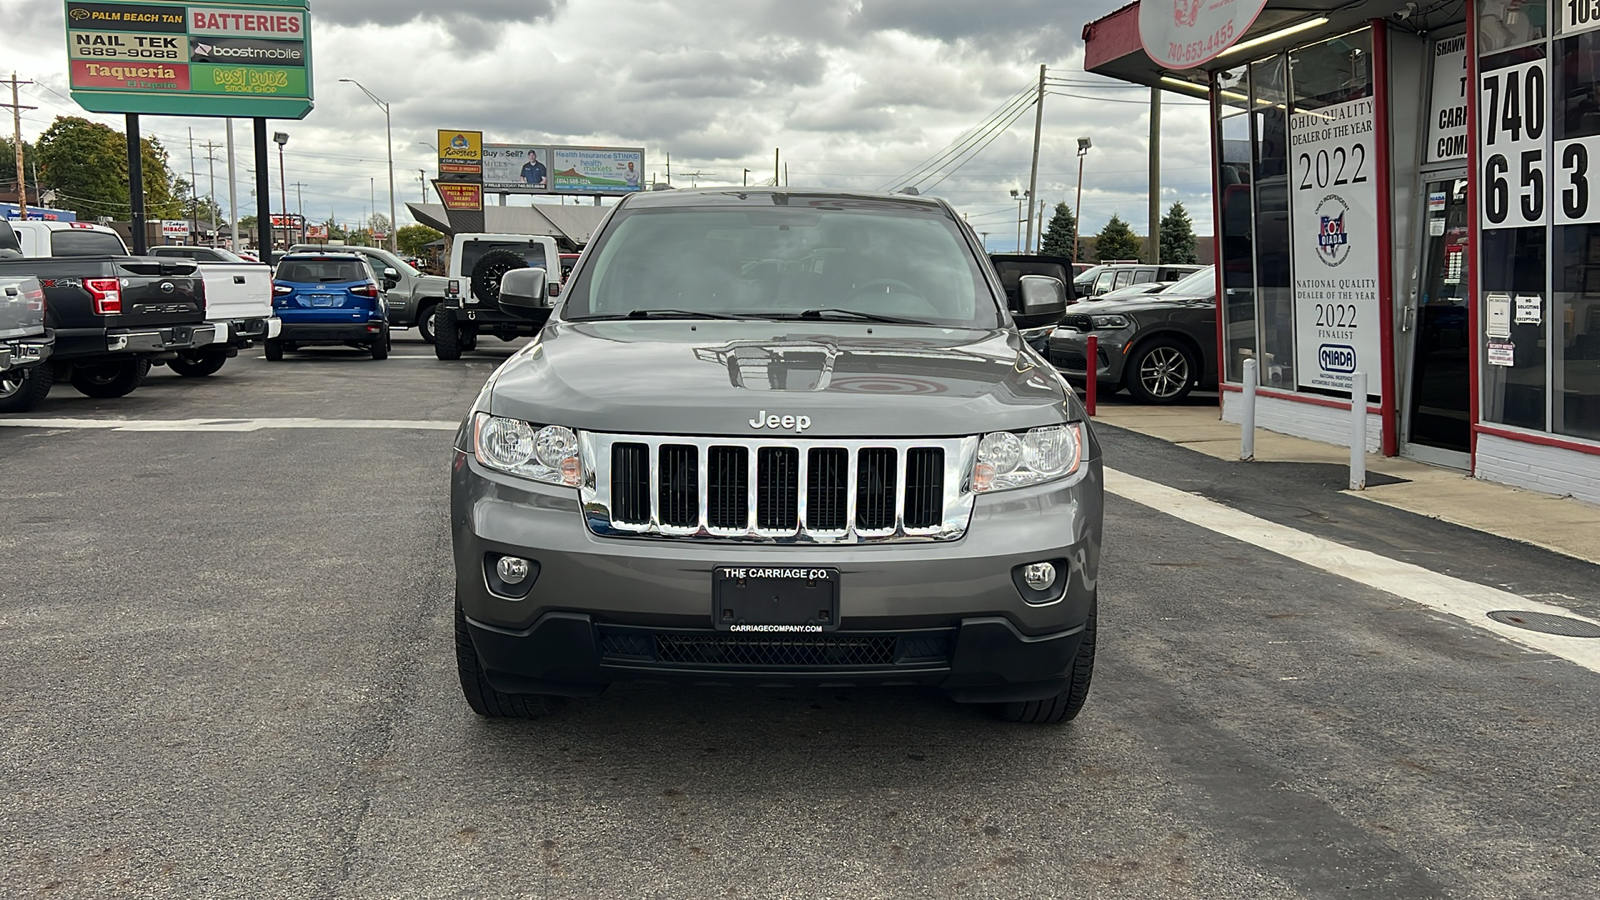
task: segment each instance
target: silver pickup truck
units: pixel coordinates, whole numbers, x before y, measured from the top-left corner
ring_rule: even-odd
[[[32,276],[0,276],[0,413],[25,412],[32,409],[46,397],[53,381],[51,367],[45,364],[53,352],[55,336],[45,327],[45,296],[38,280]],[[0,250],[0,256],[16,251]]]
[[[479,715],[525,717],[548,712],[552,697],[588,697],[621,680],[814,685],[929,685],[959,702],[987,704],[1006,720],[1046,724],[1073,718],[1085,702],[1094,663],[1103,494],[1101,453],[1078,397],[1018,331],[1063,315],[1067,287],[1056,277],[1021,275],[1014,310],[974,231],[943,201],[908,196],[729,188],[629,195],[597,231],[553,309],[540,267],[512,268],[499,280],[498,309],[544,327],[487,382],[457,434],[451,472],[458,667],[465,700]]]

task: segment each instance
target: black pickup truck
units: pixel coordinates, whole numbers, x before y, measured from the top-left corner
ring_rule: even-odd
[[[205,321],[204,282],[194,260],[129,257],[119,235],[107,227],[82,223],[0,223],[0,248],[17,252],[0,255],[0,276],[36,276],[46,296],[47,324],[57,340],[52,359],[54,381],[67,380],[81,393],[96,398],[121,397],[137,389],[152,365],[177,358],[177,352],[211,344],[215,327]],[[29,228],[24,242],[17,232]]]

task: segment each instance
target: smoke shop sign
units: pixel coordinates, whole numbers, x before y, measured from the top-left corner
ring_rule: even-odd
[[[312,110],[313,84],[308,0],[274,0],[159,2],[144,0],[66,0],[67,45],[73,99],[89,112],[243,117],[302,118]]]

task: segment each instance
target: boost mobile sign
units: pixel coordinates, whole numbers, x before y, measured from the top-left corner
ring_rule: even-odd
[[[1319,109],[1291,113],[1289,123],[1296,346],[1296,379],[1298,387],[1350,392],[1356,371],[1369,373],[1368,394],[1381,393],[1381,349],[1379,317],[1376,163],[1374,152],[1374,100],[1363,98]]]

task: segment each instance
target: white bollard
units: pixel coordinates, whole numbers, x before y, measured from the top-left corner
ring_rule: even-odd
[[[1353,375],[1351,406],[1351,456],[1349,489],[1356,491],[1364,490],[1366,485],[1365,459],[1367,439],[1367,375],[1363,372],[1358,372]]]
[[[1250,461],[1254,460],[1256,402],[1259,377],[1257,360],[1250,358],[1243,362],[1243,408],[1241,418],[1241,448],[1240,457],[1241,461]]]

